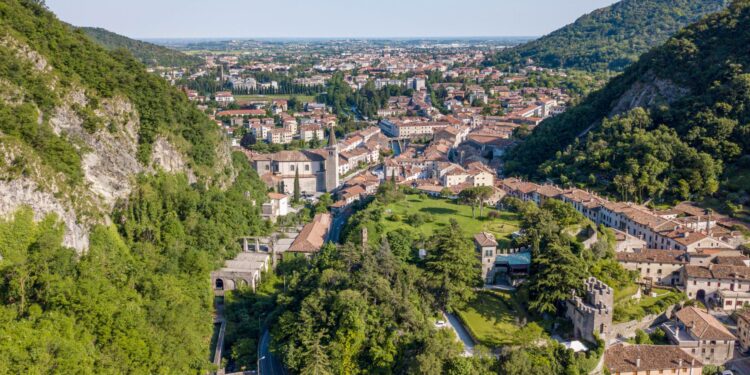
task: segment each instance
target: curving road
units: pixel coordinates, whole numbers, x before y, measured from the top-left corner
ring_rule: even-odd
[[[259,345],[259,354],[258,365],[259,375],[283,375],[287,374],[280,360],[270,352],[271,335],[267,328],[264,332]]]

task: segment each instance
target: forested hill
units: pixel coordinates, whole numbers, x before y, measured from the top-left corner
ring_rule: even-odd
[[[262,234],[266,229],[257,211],[267,191],[242,154],[231,154],[218,128],[179,91],[149,72],[128,53],[107,51],[89,39],[83,32],[61,22],[37,0],[4,0],[0,2],[0,338],[0,374],[204,374],[210,371],[209,352],[213,323],[209,272],[240,250],[236,240],[241,235]]]
[[[642,56],[640,60],[577,106],[560,116],[544,121],[525,142],[511,150],[506,157],[507,172],[541,178],[551,178],[565,184],[587,185],[604,189],[625,199],[696,199],[713,195],[718,191],[731,209],[739,209],[738,203],[747,203],[750,141],[750,48],[750,0],[738,0],[722,11],[684,29],[661,46]]]
[[[145,64],[149,66],[184,67],[194,66],[201,63],[200,58],[182,53],[169,48],[142,41],[132,39],[115,33],[102,28],[86,27],[81,27],[82,30],[95,41],[110,50],[122,48],[131,52],[134,56]]]
[[[581,17],[573,23],[541,38],[500,53],[487,62],[493,64],[503,64],[521,62],[531,59],[541,66],[551,68],[572,68],[586,70],[621,70],[637,59],[639,55],[664,42],[681,28],[700,19],[705,15],[719,11],[730,1],[726,0],[623,0],[608,7],[597,10]]]

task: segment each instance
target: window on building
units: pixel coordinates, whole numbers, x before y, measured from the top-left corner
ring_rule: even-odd
[[[290,169],[291,171],[295,171],[295,165],[290,165]]]

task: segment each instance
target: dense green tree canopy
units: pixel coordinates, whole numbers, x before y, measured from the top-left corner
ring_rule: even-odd
[[[638,59],[639,55],[662,43],[683,27],[698,20],[708,14],[721,10],[729,2],[726,0],[623,0],[608,7],[603,8],[581,17],[573,23],[541,38],[501,52],[487,63],[494,64],[524,63],[528,58],[541,66],[551,68],[572,68],[586,70],[621,70]]]
[[[80,28],[90,37],[95,41],[107,49],[112,50],[123,49],[128,51],[135,57],[143,63],[149,66],[176,67],[189,67],[201,64],[202,60],[196,56],[190,56],[178,51],[150,43],[132,39],[115,33],[102,28],[86,27]]]
[[[126,203],[117,209],[112,227],[97,226],[90,234],[90,250],[78,259],[74,250],[61,246],[63,230],[53,215],[35,224],[31,210],[20,210],[13,220],[0,222],[0,318],[0,334],[10,340],[0,340],[0,373],[48,373],[52,368],[61,373],[148,373],[203,374],[209,367],[207,352],[212,330],[212,302],[208,274],[224,259],[240,251],[236,237],[250,233],[261,233],[264,228],[251,201],[263,199],[265,189],[254,176],[248,174],[227,191],[189,187],[184,176],[161,175],[141,178],[137,189]],[[236,162],[246,164],[241,154]]]
[[[749,173],[747,155],[750,148],[750,70],[750,51],[745,47],[750,40],[750,1],[737,0],[726,10],[684,29],[662,46],[646,54],[636,63],[602,89],[592,94],[579,105],[559,116],[545,121],[522,143],[508,152],[506,159],[506,172],[536,178],[552,178],[563,184],[593,186],[624,199],[644,201],[651,198],[669,201],[675,199],[698,199],[717,193],[741,203],[748,191],[732,181],[732,177]],[[638,99],[638,95],[645,95],[646,100]]]

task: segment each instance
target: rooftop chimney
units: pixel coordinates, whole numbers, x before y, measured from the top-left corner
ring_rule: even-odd
[[[640,367],[641,360],[640,357],[636,359],[636,368],[639,369]]]

